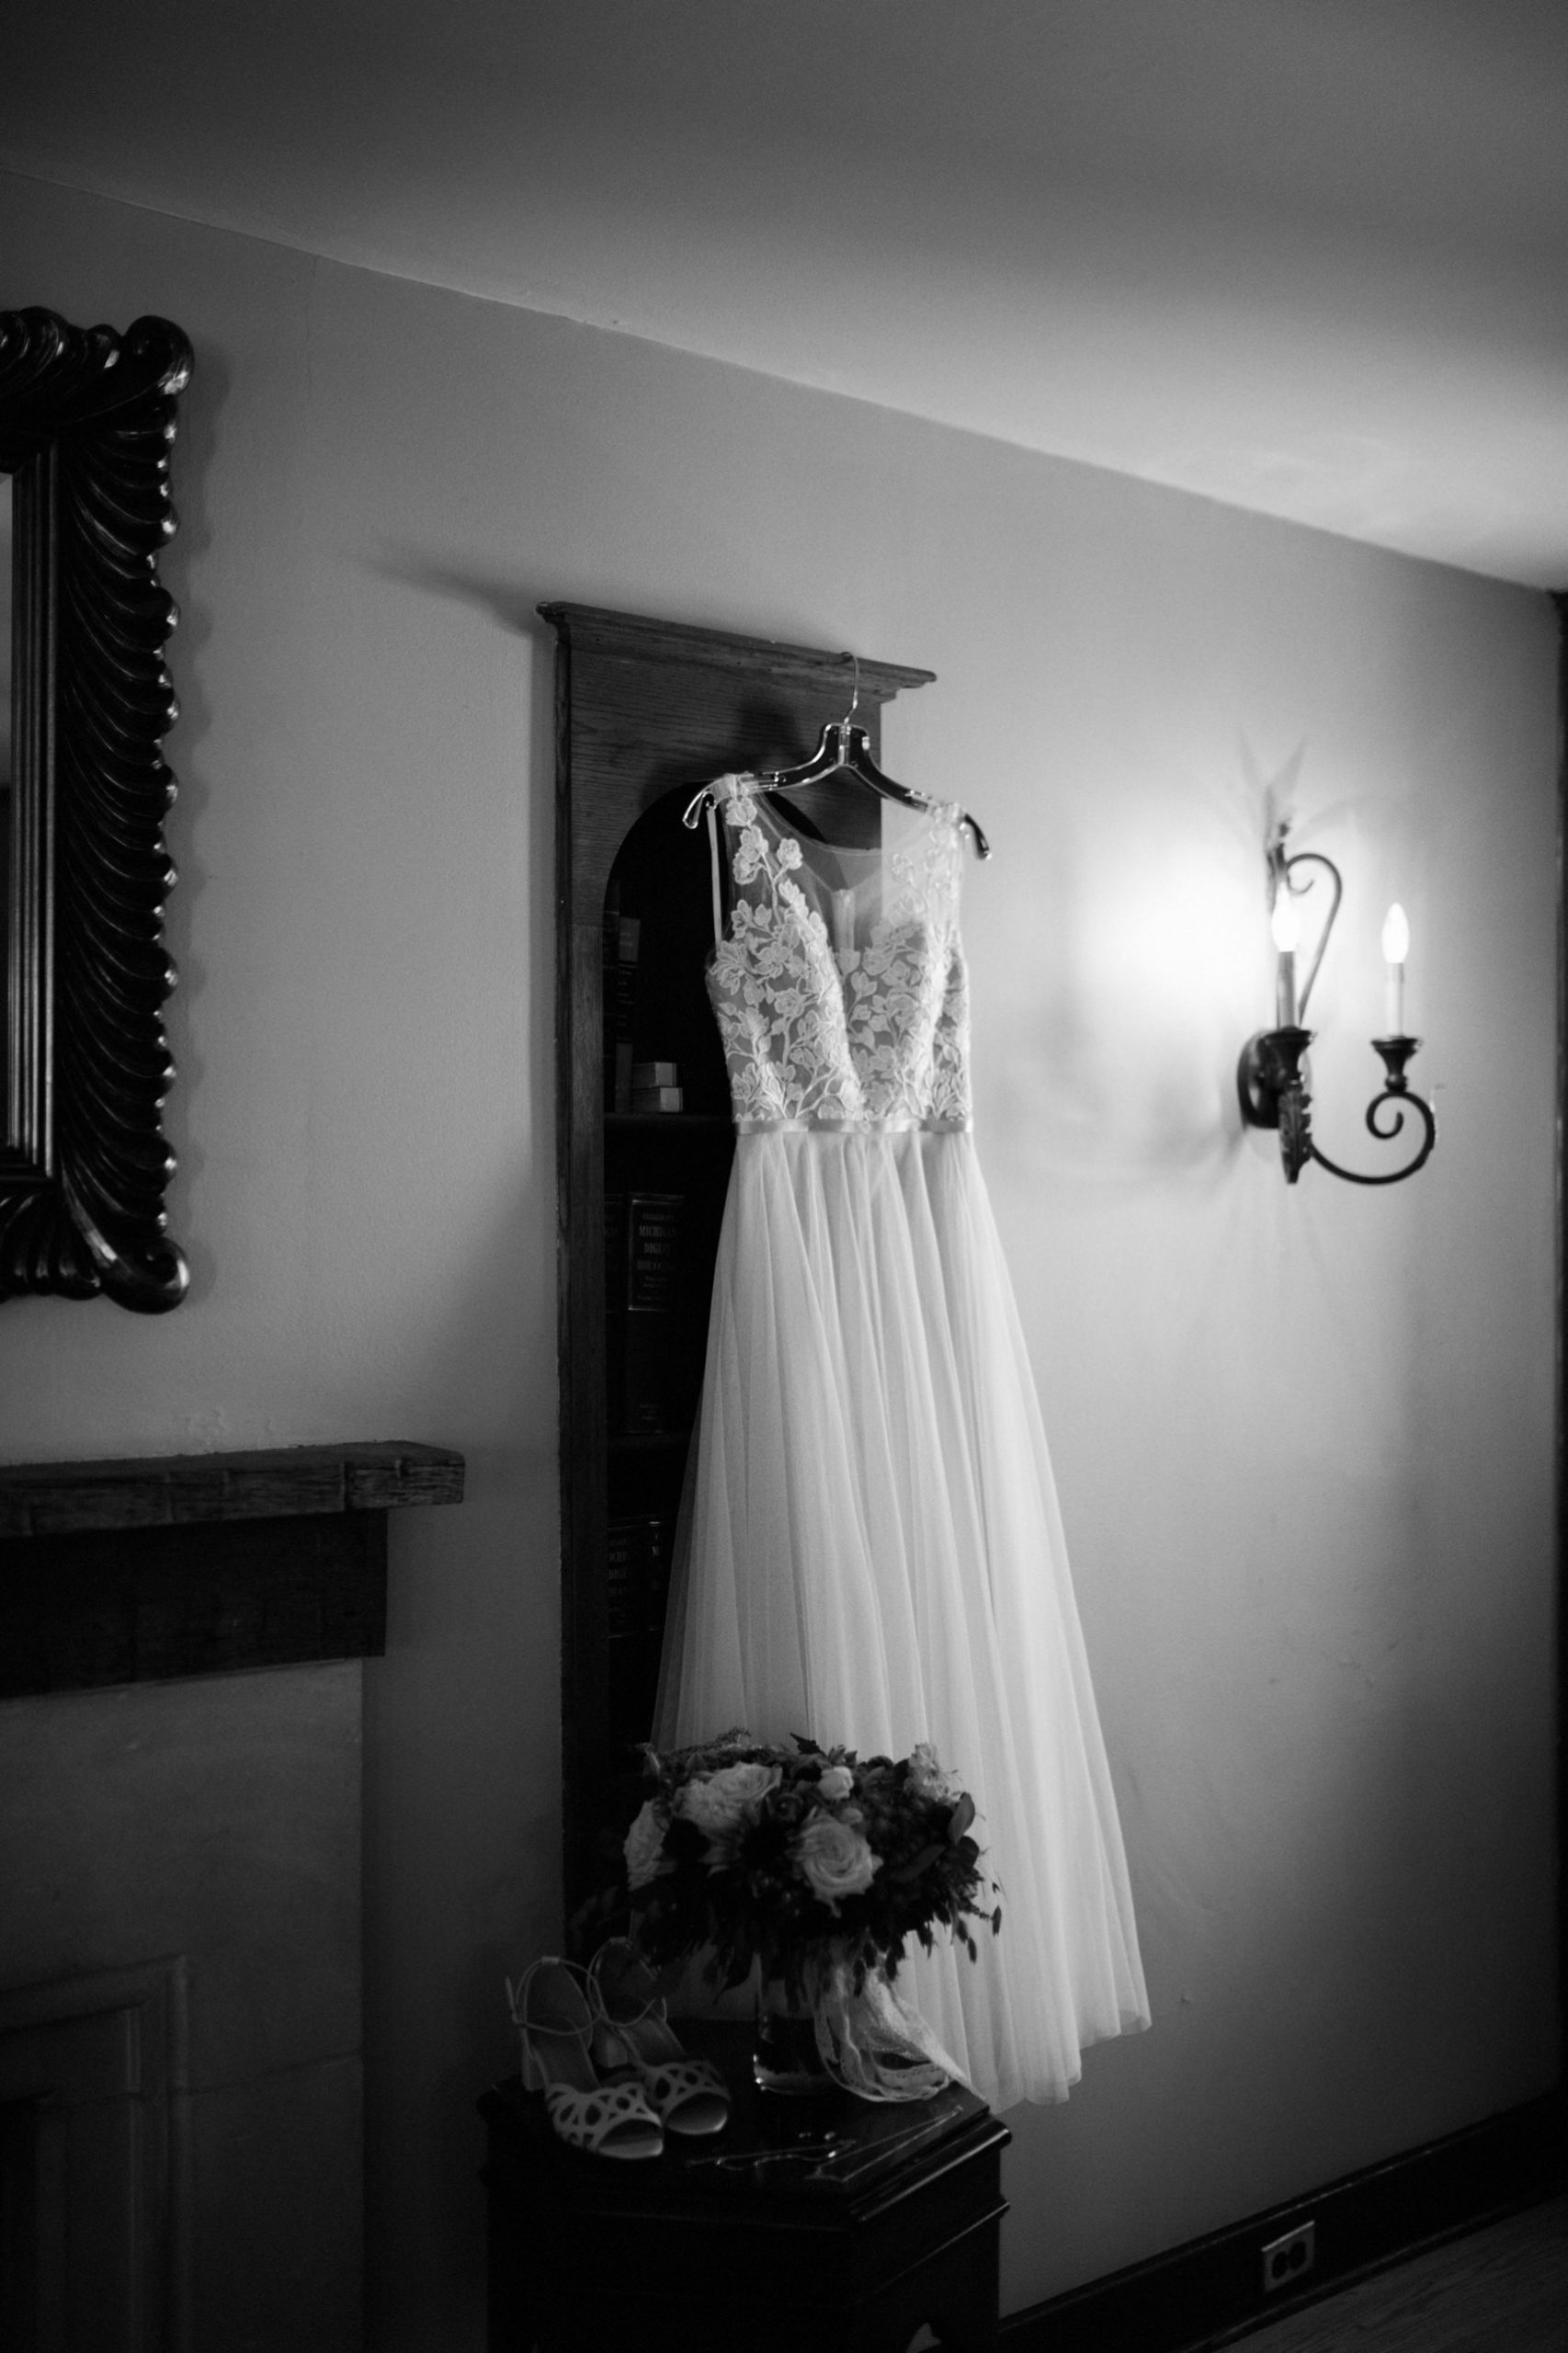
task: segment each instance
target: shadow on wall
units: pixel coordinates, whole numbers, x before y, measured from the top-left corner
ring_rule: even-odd
[[[980,926],[971,930],[971,961],[983,968],[988,1024],[977,1040],[986,1128],[1006,1131],[1009,1152],[1029,1176],[1076,1186],[1132,1190],[1177,1179],[1206,1191],[1217,1188],[1237,1157],[1260,1146],[1243,1128],[1236,1095],[1236,1061],[1244,1041],[1271,1018],[1273,1001],[1264,845],[1274,816],[1293,805],[1306,746],[1267,773],[1244,738],[1229,790],[1179,768],[1131,784],[1113,857],[1102,815],[1090,828],[1067,813],[1060,835],[1005,905],[987,909],[983,954],[975,955]]]
[[[551,594],[562,594],[558,584],[550,589],[531,589],[513,576],[480,578],[433,561],[426,550],[408,544],[386,544],[381,561],[369,567],[385,580],[486,613],[507,633],[529,641],[540,636],[543,626],[538,620],[536,607]],[[545,631],[541,642],[551,644]]]

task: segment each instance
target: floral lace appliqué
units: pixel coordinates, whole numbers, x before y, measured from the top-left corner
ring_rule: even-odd
[[[796,876],[803,863],[801,843],[782,834],[772,842],[749,796],[738,789],[724,803],[735,896],[730,926],[710,965],[710,987],[726,1053],[735,1120],[744,1128],[779,1124],[968,1127],[968,989],[955,917],[960,850],[953,813],[938,811],[911,848],[890,851],[883,866],[883,910],[861,949],[835,942]]]

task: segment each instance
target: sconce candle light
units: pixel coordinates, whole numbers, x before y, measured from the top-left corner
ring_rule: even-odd
[[[1271,931],[1278,955],[1277,980],[1277,1022],[1281,1030],[1294,1026],[1297,1018],[1295,956],[1301,938],[1301,915],[1292,894],[1287,890],[1277,896],[1271,915]]]
[[[1243,1120],[1249,1125],[1278,1131],[1286,1181],[1293,1185],[1309,1159],[1345,1180],[1366,1186],[1400,1182],[1423,1165],[1436,1145],[1436,1119],[1427,1102],[1410,1089],[1405,1068],[1421,1043],[1403,1029],[1404,970],[1410,945],[1409,925],[1400,905],[1391,906],[1381,938],[1386,971],[1385,1017],[1389,1034],[1370,1041],[1385,1065],[1385,1085],[1366,1109],[1365,1125],[1378,1142],[1392,1142],[1403,1131],[1406,1111],[1415,1115],[1425,1131],[1417,1152],[1403,1166],[1371,1175],[1345,1168],[1324,1154],[1312,1137],[1308,1091],[1301,1063],[1314,1033],[1301,1026],[1343,895],[1342,880],[1334,862],[1316,851],[1287,855],[1288,821],[1280,820],[1266,845],[1271,897],[1270,927],[1277,953],[1276,1029],[1256,1034],[1243,1050],[1237,1074]],[[1297,960],[1302,926],[1300,900],[1318,881],[1314,874],[1297,879],[1298,869],[1320,868],[1332,890],[1328,908],[1304,982],[1298,992]],[[1385,1105],[1392,1107],[1386,1126],[1379,1120]]]
[[[1387,970],[1386,1026],[1391,1036],[1403,1035],[1404,964],[1408,955],[1410,940],[1409,926],[1402,906],[1397,902],[1390,907],[1381,933],[1381,948]]]

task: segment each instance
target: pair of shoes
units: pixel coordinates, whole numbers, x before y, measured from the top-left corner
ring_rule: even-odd
[[[602,1945],[589,1964],[586,1981],[587,1997],[595,2018],[593,2056],[598,2066],[619,2080],[635,2077],[647,2102],[668,2131],[686,2136],[707,2136],[722,2131],[729,2121],[730,2096],[721,2073],[708,2061],[688,2056],[670,2026],[655,1977],[627,1938],[613,1938]]]
[[[506,1980],[512,2017],[519,2033],[523,2088],[542,2093],[547,2114],[557,2135],[571,2147],[608,2158],[631,2161],[658,2157],[664,2146],[661,2122],[635,2083],[603,2081],[591,2056],[595,2027],[581,1972],[569,1962],[548,1955],[536,1961],[516,1983]]]

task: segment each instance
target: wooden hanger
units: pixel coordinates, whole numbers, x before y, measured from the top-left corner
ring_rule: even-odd
[[[858,702],[858,658],[848,652],[844,657],[854,664],[854,684],[851,705],[843,718],[824,723],[817,748],[806,760],[787,768],[762,772],[761,780],[768,793],[786,792],[843,775],[853,776],[881,796],[927,810],[934,805],[927,797],[892,779],[881,769],[871,754],[866,727],[854,723]],[[976,818],[960,811],[960,823],[971,831],[978,858],[990,858],[990,845]],[[712,795],[707,787],[696,795],[684,813],[683,822],[689,828],[696,827],[705,804],[711,804]]]

